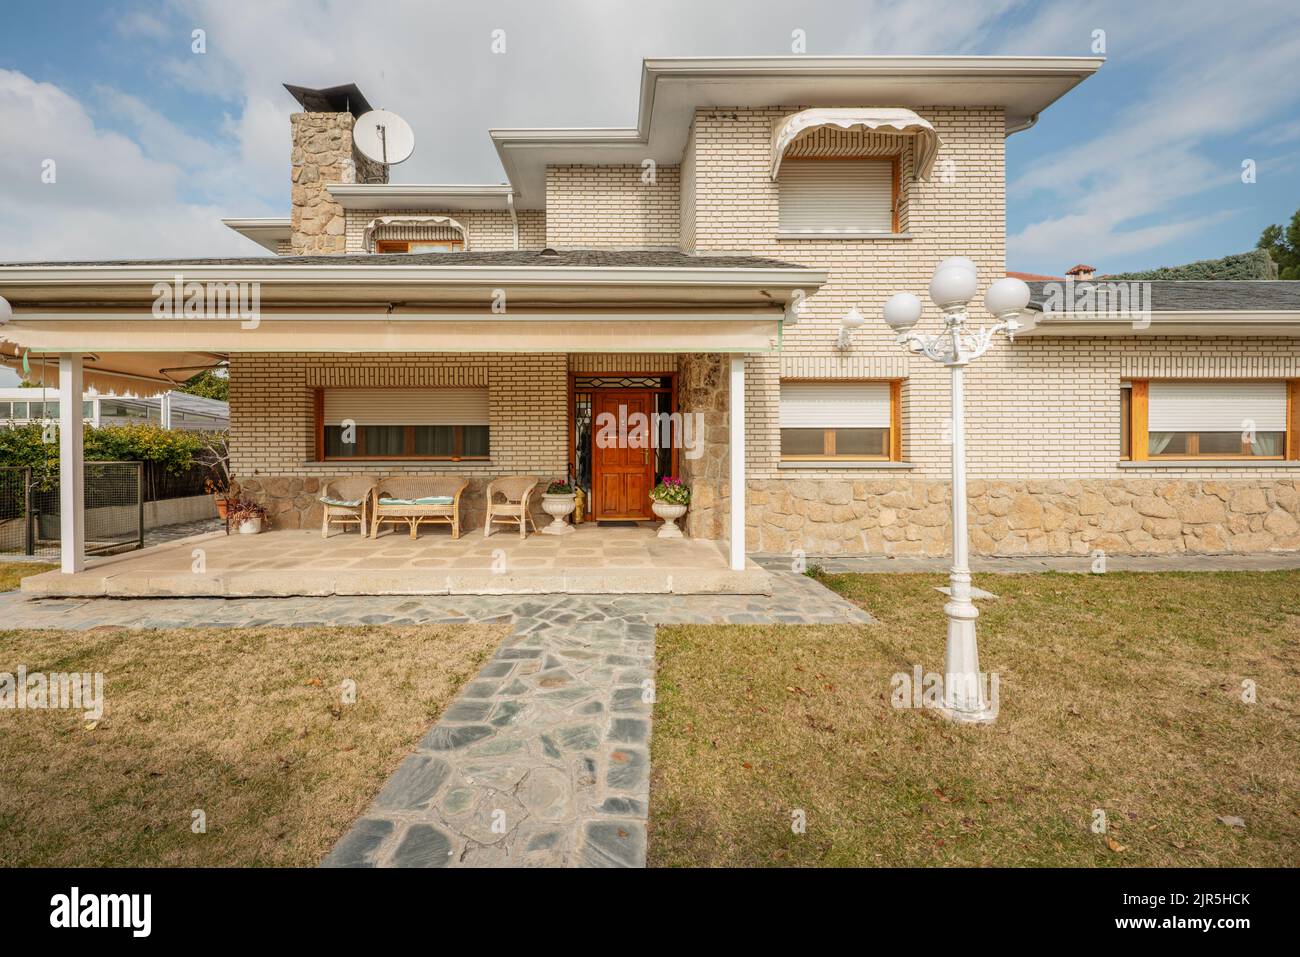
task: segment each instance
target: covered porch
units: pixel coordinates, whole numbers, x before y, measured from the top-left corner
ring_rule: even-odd
[[[340,530],[323,540],[318,530],[282,530],[253,535],[212,533],[106,558],[92,558],[74,572],[54,571],[23,579],[22,591],[30,597],[262,597],[361,595],[673,594],[771,594],[770,574],[749,559],[740,570],[731,569],[726,543],[689,539],[659,539],[651,523],[618,528],[585,523],[566,536],[530,534],[526,539],[502,530],[485,539],[481,527],[454,539],[445,529],[425,530],[414,540],[403,532],[385,532],[375,539]]]
[[[2,330],[6,362],[57,364],[60,393],[61,572],[31,580],[31,594],[253,594],[764,593],[763,573],[745,559],[745,356],[780,351],[785,326],[797,321],[796,307],[826,276],[784,263],[750,258],[544,250],[539,253],[340,257],[246,261],[0,267],[0,288],[15,308]],[[582,528],[558,543],[543,535],[520,542],[424,535],[416,542],[339,540],[296,530],[309,522],[316,490],[339,476],[455,475],[469,482],[462,527],[474,527],[483,484],[502,475],[538,478],[535,506],[548,481],[583,475],[574,429],[583,409],[619,419],[640,408],[678,413],[678,363],[707,356],[717,374],[708,381],[726,402],[708,428],[710,532],[693,540],[659,543],[650,526]],[[177,545],[88,563],[85,555],[82,439],[76,400],[85,385],[158,392],[216,363],[231,369],[231,478],[261,503],[292,510],[277,530],[260,537],[199,543],[207,570],[195,573]],[[609,476],[622,469],[621,490],[588,470],[601,520],[642,519],[652,478],[680,470],[690,485],[688,458],[629,446],[621,460],[604,459]],[[454,418],[396,419],[442,395],[460,398]],[[247,288],[249,308],[234,314],[211,296],[213,286]],[[610,382],[604,373],[634,371],[618,357],[674,357],[671,363],[650,362],[643,374]],[[446,452],[438,450],[439,429],[456,435]],[[490,566],[497,551],[504,552],[505,571]],[[575,360],[585,354],[603,359],[590,367]],[[355,427],[365,440],[339,437]]]

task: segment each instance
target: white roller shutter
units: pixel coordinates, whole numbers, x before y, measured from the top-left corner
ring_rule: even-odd
[[[779,227],[781,231],[891,232],[893,228],[893,163],[887,160],[855,160],[787,161],[781,166],[778,179],[779,197]]]
[[[891,423],[890,384],[885,382],[806,383],[799,382],[785,382],[780,386],[780,428],[889,428]]]
[[[1237,382],[1187,381],[1170,382],[1152,381],[1149,386],[1148,429],[1152,432],[1237,432],[1247,428],[1246,423],[1253,421],[1256,432],[1278,432],[1286,429],[1286,383],[1279,381]]]
[[[488,389],[326,389],[324,393],[324,424],[337,425],[347,418],[359,425],[489,425]]]

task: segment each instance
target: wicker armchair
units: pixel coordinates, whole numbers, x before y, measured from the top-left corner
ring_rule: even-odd
[[[532,521],[534,531],[538,530],[529,510],[529,499],[538,482],[536,477],[526,476],[498,478],[486,487],[486,518],[484,530],[485,539],[490,536],[494,522],[518,523],[520,539],[526,538],[526,524]],[[505,500],[501,502],[494,501],[498,494]]]
[[[327,539],[331,524],[356,524],[361,535],[365,536],[367,517],[374,488],[374,475],[355,475],[334,480],[326,483],[317,499],[322,505],[322,537]]]
[[[444,523],[450,525],[453,539],[458,539],[460,534],[459,508],[461,495],[468,484],[467,480],[458,476],[442,476],[430,477],[400,476],[381,480],[378,484],[371,518],[371,539],[376,538],[381,524],[385,522],[396,523],[405,522],[409,527],[410,537],[415,540],[421,523]]]

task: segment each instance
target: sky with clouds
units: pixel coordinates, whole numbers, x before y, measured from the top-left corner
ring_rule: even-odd
[[[908,2],[725,0],[569,0],[505,2],[421,0],[4,0],[0,45],[0,261],[240,254],[261,251],[219,223],[222,216],[288,216],[288,116],[297,106],[280,84],[323,86],[356,81],[373,104],[400,112],[417,131],[417,153],[393,175],[400,182],[502,182],[504,177],[486,132],[493,126],[629,126],[635,123],[641,57],[790,53],[791,30],[805,30],[809,54],[1092,54],[1096,31],[1103,31],[1108,62],[1099,73],[1045,113],[1037,126],[1008,140],[1008,266],[1053,274],[1080,260],[1110,272],[1178,263],[1249,250],[1266,224],[1286,220],[1300,204],[1300,5],[1291,0],[1035,1],[912,0]],[[506,30],[506,54],[492,53],[491,35]],[[56,183],[42,183],[42,163],[56,160]],[[1257,182],[1242,183],[1244,160],[1254,160]],[[191,50],[195,29],[205,31],[206,53]]]

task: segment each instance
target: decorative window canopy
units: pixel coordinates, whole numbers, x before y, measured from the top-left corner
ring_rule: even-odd
[[[867,108],[817,108],[805,110],[787,117],[779,122],[774,130],[771,151],[771,179],[777,179],[783,157],[795,140],[808,131],[826,127],[835,127],[846,130],[860,128],[866,131],[909,135],[913,137],[915,145],[915,156],[913,166],[913,179],[928,178],[941,142],[936,131],[928,121],[906,108]]]
[[[468,251],[467,233],[463,225],[451,217],[438,215],[379,216],[367,224],[363,238],[364,248],[372,250],[376,239],[391,239],[416,241],[459,240]]]

